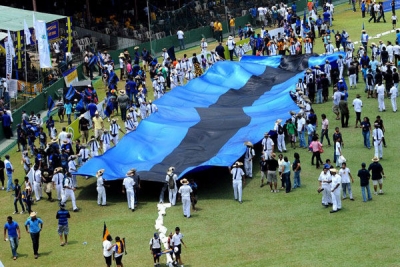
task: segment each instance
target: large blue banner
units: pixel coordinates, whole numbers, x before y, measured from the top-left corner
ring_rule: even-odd
[[[391,5],[392,1],[390,0],[388,1],[383,2],[383,6],[384,12],[388,12],[392,10],[392,6]],[[395,9],[399,9],[400,7],[400,0],[395,0]],[[386,19],[390,20],[391,15],[390,13],[390,17],[386,18]]]

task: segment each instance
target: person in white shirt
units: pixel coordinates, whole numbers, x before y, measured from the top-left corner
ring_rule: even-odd
[[[330,55],[334,53],[334,49],[335,49],[330,40],[328,41],[328,45],[326,45],[326,55]]]
[[[228,167],[230,172],[232,176],[232,181],[234,192],[234,197],[235,201],[239,201],[240,204],[242,204],[242,194],[243,184],[245,184],[245,174],[240,166],[244,164],[238,161],[231,167],[233,168]]]
[[[272,154],[274,150],[274,143],[272,139],[270,137],[268,132],[266,132],[265,134],[264,132],[264,137],[262,141],[263,151],[264,156],[266,160],[270,159],[272,158]]]
[[[319,183],[319,187],[318,192],[322,192],[322,205],[328,208],[330,203],[331,205],[332,203],[332,199],[330,190],[331,186],[330,184],[331,182],[331,174],[329,170],[330,169],[330,165],[329,164],[325,164],[321,173],[318,179]]]
[[[61,53],[60,52],[60,47],[58,42],[57,41],[53,43],[53,46],[54,52],[56,55],[56,63],[59,63],[59,58]]]
[[[206,38],[202,38],[200,45],[201,50],[201,54],[205,54],[204,55],[207,53],[207,49],[208,45],[205,39]]]
[[[73,173],[77,171],[77,167],[75,161],[76,158],[78,158],[74,155],[71,155],[68,159],[68,172],[72,174]],[[76,175],[71,175],[71,179],[72,185],[74,188],[78,188],[77,183]]]
[[[100,138],[100,141],[103,145],[103,153],[107,153],[105,152],[110,149],[111,143],[111,139],[112,139],[110,134],[108,130],[106,128]]]
[[[342,209],[340,193],[341,193],[341,176],[337,174],[337,170],[335,168],[331,168],[333,169],[330,169],[331,177],[331,189],[330,187],[332,202],[332,209],[330,212],[330,213],[334,213]]]
[[[78,212],[79,210],[77,206],[76,205],[76,201],[74,192],[76,189],[73,185],[71,174],[68,172],[67,171],[64,179],[63,182],[63,189],[64,193],[62,195],[62,199],[60,203],[65,204],[69,197],[70,198],[71,198],[73,209],[74,212]]]
[[[393,85],[390,90],[389,93],[391,100],[391,101],[393,112],[397,112],[397,104],[398,90],[396,86],[394,85]]]
[[[112,258],[114,245],[111,243],[112,239],[110,235],[109,235],[105,238],[107,239],[103,241],[103,256],[104,256],[107,267],[111,267],[112,263]]]
[[[88,145],[90,149],[91,157],[99,156],[98,151],[100,147],[99,143],[95,138],[94,136],[91,136],[91,140],[88,143]]]
[[[264,26],[266,11],[267,10],[263,7],[259,7],[257,10],[259,15],[259,19],[261,26]]]
[[[152,104],[152,100],[149,100],[147,106],[147,110],[148,116],[149,116],[154,113],[159,111],[158,110],[157,104],[156,106],[153,102]]]
[[[243,144],[246,146],[246,150],[244,160],[244,165],[245,173],[248,178],[252,178],[253,168],[253,160],[255,156],[255,152],[253,148],[253,144],[249,141],[247,141]]]
[[[227,45],[230,57],[230,60],[233,61],[233,55],[235,51],[234,51],[236,44],[233,37],[231,36],[229,36],[227,41],[226,44]]]
[[[123,81],[124,74],[125,62],[125,55],[122,53],[120,53],[119,57],[120,73],[120,80]]]
[[[126,134],[127,134],[137,129],[136,128],[136,127],[132,118],[130,114],[129,115],[128,113],[127,118],[125,122],[125,128]]]
[[[86,144],[81,144],[80,149],[78,155],[78,156],[82,162],[83,163],[87,162],[88,161],[90,157],[90,153],[89,149],[88,149]]]
[[[328,78],[330,85],[331,83],[331,70],[332,68],[330,64],[329,60],[326,60],[325,62],[324,69],[324,73],[325,73],[327,78]]]
[[[354,201],[353,195],[352,194],[351,183],[354,183],[354,180],[350,172],[350,169],[346,167],[346,162],[342,162],[342,167],[339,171],[339,175],[341,176],[341,180],[343,193],[343,199],[346,199],[347,197],[347,192],[345,191],[348,191],[349,196],[350,200]]]
[[[97,178],[96,189],[98,193],[97,200],[97,204],[102,206],[106,206],[106,194],[104,181],[103,175],[105,170],[103,169],[101,169],[97,171],[96,176]]]
[[[178,178],[178,176],[174,173],[175,169],[174,167],[170,167],[167,172],[166,179],[166,183],[168,184],[169,196],[169,200],[172,206],[175,206],[176,200],[176,196],[178,191],[176,183],[176,181]]]
[[[305,118],[300,114],[298,114],[297,125],[297,129],[299,140],[299,148],[307,148],[305,140]]]
[[[312,53],[313,45],[311,41],[307,41],[307,43],[306,41],[304,45],[305,47],[305,54],[310,54]]]
[[[339,70],[339,79],[343,79],[343,77],[344,63],[345,63],[342,55],[340,53],[339,58],[337,61],[337,63]]]
[[[383,155],[383,151],[382,144],[384,136],[382,129],[379,128],[380,125],[377,123],[374,124],[375,129],[372,132],[372,137],[374,141],[374,146],[375,152],[374,156],[378,158],[382,159]]]
[[[189,185],[189,181],[185,178],[184,178],[180,181],[182,185],[179,189],[178,192],[181,194],[182,202],[183,213],[184,217],[190,218],[191,217],[190,210],[191,201],[190,198],[192,192],[193,192],[190,186]]]
[[[111,139],[115,147],[117,144],[119,140],[119,136],[120,126],[116,123],[116,119],[112,119],[112,121],[110,125],[110,134],[112,139]]]
[[[277,134],[278,135],[277,140],[278,151],[281,152],[286,152],[285,137],[283,126],[281,124],[282,120],[280,119],[278,119],[275,124],[274,126],[274,130]]]
[[[178,83],[179,85],[183,85],[184,79],[184,74],[185,76],[184,69],[184,65],[181,59],[179,57],[178,62],[175,67],[177,74]],[[153,85],[154,87],[154,83],[153,81]]]
[[[171,68],[170,79],[170,88],[171,90],[175,88],[179,85],[178,82],[178,76],[177,71],[176,71],[174,66],[172,64]]]
[[[131,169],[126,175],[126,176],[123,181],[123,186],[122,193],[125,193],[126,191],[128,206],[128,208],[132,210],[133,213],[135,211],[134,202],[135,204],[134,187],[135,183],[133,177],[132,177],[134,174]]]
[[[178,30],[177,33],[179,43],[180,49],[181,50],[185,49],[184,36],[184,32],[182,30]]]
[[[354,108],[354,110],[356,114],[356,121],[355,128],[358,128],[358,124],[359,122],[361,126],[361,115],[363,103],[362,102],[360,94],[357,94],[355,99],[354,99],[352,104]]]
[[[388,52],[389,58],[389,62],[393,63],[394,61],[394,52],[392,43],[389,41],[387,41],[386,51]]]
[[[385,92],[385,87],[382,83],[382,81],[380,81],[375,87],[375,89],[377,93],[378,103],[378,107],[380,112],[385,111],[385,106],[384,99],[386,91]]]
[[[68,132],[67,134],[66,129],[67,128],[63,127],[61,132],[60,132],[58,136],[58,140],[60,147],[64,142],[64,141],[68,140]]]
[[[61,167],[57,167],[56,169],[55,167],[54,173],[52,179],[53,189],[55,189],[57,193],[57,198],[60,202],[61,201],[63,192],[63,178],[64,180],[63,168]]]
[[[150,250],[153,255],[154,261],[154,266],[160,266],[159,260],[161,251],[161,240],[158,233],[156,233],[158,232],[154,233],[154,237],[150,239],[149,246],[150,244]]]
[[[41,171],[37,165],[35,165],[34,168],[33,187],[34,185],[33,190],[35,194],[36,202],[40,201],[42,197],[42,186],[41,188],[42,180],[42,175]]]
[[[182,250],[181,245],[182,244],[186,247],[186,246],[182,239],[183,239],[183,235],[184,234],[180,233],[180,228],[178,227],[175,228],[175,233],[172,237],[171,239],[172,245],[176,259],[181,266],[182,267],[183,267],[183,264],[181,258],[181,254]]]
[[[163,48],[162,51],[162,55],[163,61],[162,66],[166,66],[165,65],[166,60],[169,58],[169,55],[166,48]]]

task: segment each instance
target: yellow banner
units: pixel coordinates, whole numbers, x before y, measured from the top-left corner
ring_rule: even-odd
[[[77,81],[78,81],[78,74],[76,68],[75,69],[68,74],[69,75],[64,76],[64,79],[67,87],[69,87],[72,82]],[[65,75],[65,74],[66,73],[62,74]]]
[[[72,37],[71,20],[69,16],[67,18],[67,32],[68,36],[67,34],[68,42],[68,52],[71,52],[72,44]]]
[[[22,48],[21,41],[21,35],[20,31],[17,31],[17,53],[18,61],[17,59],[18,65],[18,69],[21,69],[22,67],[22,61],[21,52]]]

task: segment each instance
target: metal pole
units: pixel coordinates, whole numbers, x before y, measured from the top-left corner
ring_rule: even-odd
[[[150,16],[149,1],[147,0],[148,17],[148,29],[149,33],[150,49],[150,53],[152,53],[152,46],[151,31]]]
[[[33,10],[33,11],[37,11],[36,0],[32,0]]]
[[[226,22],[228,35],[230,35],[230,31],[228,19],[227,10],[226,1],[224,0],[224,6],[225,12]],[[223,32],[221,37],[222,39],[223,37]]]
[[[25,89],[26,89],[27,83],[27,44],[26,35],[24,39],[25,39],[25,81],[26,81],[25,85]]]

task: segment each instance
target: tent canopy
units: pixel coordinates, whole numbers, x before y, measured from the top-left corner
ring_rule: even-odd
[[[53,21],[61,19],[66,18],[66,16],[57,15],[45,13],[31,11],[27,10],[14,8],[0,5],[0,30],[5,30],[5,31],[9,30],[12,32],[20,31],[24,29],[24,19],[26,20],[28,27],[33,28],[33,13],[35,16],[36,20],[42,20],[47,23]]]

